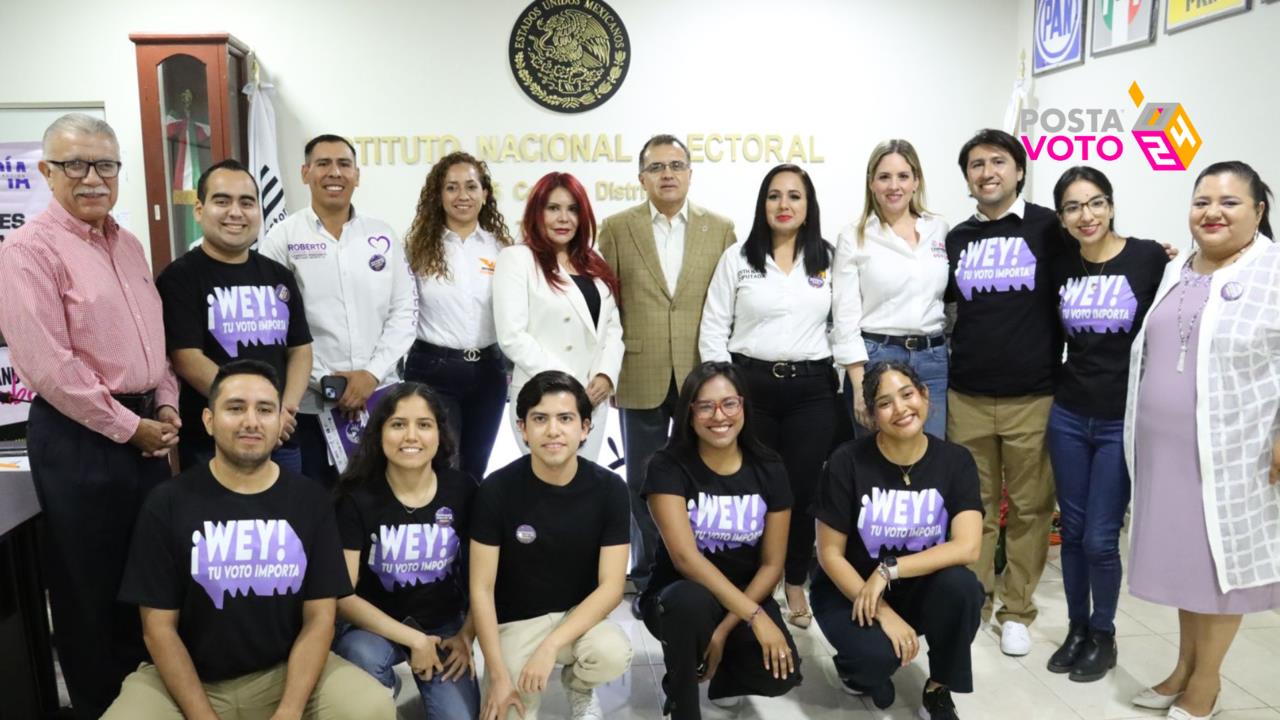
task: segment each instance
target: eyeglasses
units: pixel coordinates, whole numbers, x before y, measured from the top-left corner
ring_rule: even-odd
[[[691,407],[695,416],[700,419],[706,419],[712,417],[718,408],[725,417],[734,417],[742,412],[744,400],[741,396],[730,396],[719,401],[705,400],[691,403]]]
[[[45,160],[48,164],[58,166],[69,179],[81,179],[87,177],[89,169],[92,166],[99,177],[103,179],[109,179],[118,176],[122,163],[115,160],[106,160],[88,161],[77,159],[65,161]]]
[[[660,162],[653,162],[644,167],[644,172],[653,175],[659,174],[669,169],[672,173],[679,173],[687,170],[691,167],[686,161],[675,160],[666,163]]]
[[[1105,211],[1109,207],[1110,199],[1104,195],[1099,195],[1082,204],[1074,202],[1068,203],[1062,206],[1060,213],[1063,218],[1073,218],[1079,215],[1084,207],[1088,207],[1091,213],[1096,216]]]

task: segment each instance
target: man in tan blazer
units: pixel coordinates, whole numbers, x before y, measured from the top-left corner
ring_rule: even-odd
[[[639,154],[640,179],[649,201],[604,219],[598,234],[599,250],[620,279],[624,357],[615,399],[621,415],[627,481],[631,492],[634,527],[631,537],[634,566],[630,575],[639,591],[647,585],[660,536],[639,491],[649,457],[667,441],[680,385],[699,360],[698,330],[708,286],[721,254],[736,241],[731,220],[687,202],[691,173],[689,149],[673,135],[656,135],[646,143]],[[633,600],[633,613],[638,618],[638,606]]]

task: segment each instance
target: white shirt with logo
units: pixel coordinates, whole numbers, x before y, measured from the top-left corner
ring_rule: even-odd
[[[485,348],[497,342],[493,311],[493,279],[497,257],[501,247],[499,241],[488,231],[478,228],[464,239],[451,230],[445,230],[443,239],[445,260],[449,277],[420,276],[416,278],[420,309],[417,322],[417,338],[436,346],[460,350]]]
[[[832,307],[832,285],[830,271],[824,271],[814,278],[806,275],[802,253],[798,253],[790,273],[784,273],[771,256],[766,254],[765,272],[761,273],[752,268],[743,254],[745,240],[728,248],[722,255],[709,286],[700,328],[699,350],[702,361],[730,361],[730,353],[738,353],[762,361],[798,361],[819,360],[833,356],[828,334],[828,320]]]
[[[333,237],[310,206],[276,224],[258,249],[262,254],[287,266],[295,274],[313,337],[313,363],[310,385],[299,410],[312,415],[321,411],[320,378],[338,371],[366,370],[377,378],[380,385],[397,380],[397,363],[408,351],[415,337],[416,286],[407,264],[402,243],[388,223],[357,213],[354,208],[338,239]]]

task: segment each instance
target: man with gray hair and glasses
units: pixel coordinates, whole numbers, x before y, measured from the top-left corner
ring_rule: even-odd
[[[679,390],[687,373],[699,363],[698,333],[707,290],[720,257],[736,241],[732,221],[687,201],[692,172],[690,152],[683,142],[671,134],[650,137],[639,153],[639,180],[648,195],[645,202],[604,219],[597,236],[600,252],[620,279],[623,342],[626,349],[615,399],[620,409],[627,482],[630,489],[634,530],[631,534],[633,562],[631,575],[636,591],[631,613],[640,619],[638,599],[651,574],[660,537],[640,490],[649,457],[666,444]]]
[[[117,199],[120,160],[118,140],[108,123],[81,113],[59,117],[44,133],[41,169],[54,198],[46,210],[13,233],[0,249],[0,324],[18,374],[38,395],[29,412],[28,449],[32,476],[43,511],[42,561],[49,592],[58,655],[76,718],[99,718],[119,692],[123,678],[146,658],[137,611],[116,601],[135,519],[146,492],[170,474],[166,456],[178,439],[178,386],[166,356],[161,303],[144,250],[135,236],[117,224],[109,213]]]

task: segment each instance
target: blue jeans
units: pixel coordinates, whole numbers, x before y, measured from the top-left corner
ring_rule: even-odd
[[[892,360],[906,363],[915,370],[928,389],[930,400],[930,409],[925,425],[925,432],[939,439],[945,439],[949,357],[947,345],[913,351],[901,346],[884,344],[870,340],[864,340],[868,357],[865,367],[868,371],[876,362]],[[853,409],[852,384],[846,374],[843,391],[852,416]],[[866,436],[870,432],[854,422],[855,437]]]
[[[1054,403],[1050,411],[1046,434],[1046,441],[1056,482],[1056,493],[1061,515],[1061,553],[1064,584],[1070,623],[1102,632],[1115,633],[1114,623],[1122,577],[1119,537],[1130,496],[1130,482],[1123,454],[1123,420],[1103,420],[1076,414]]]
[[[396,684],[395,665],[408,660],[408,649],[376,634],[340,622],[336,632],[333,647],[335,653],[366,671],[387,688],[394,688]],[[424,707],[425,717],[429,720],[473,720],[478,717],[480,698],[477,681],[468,674],[458,680],[444,681],[441,674],[436,674],[429,682],[414,675]],[[461,629],[462,623],[460,619],[445,626],[427,630],[428,634],[445,638],[453,636]]]

